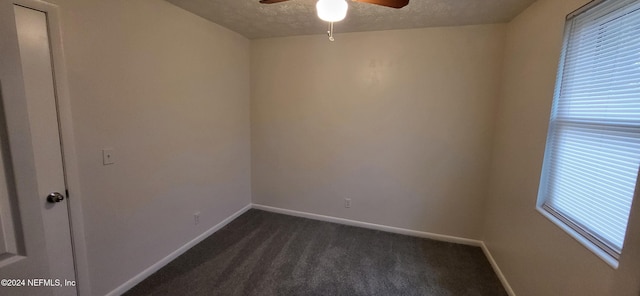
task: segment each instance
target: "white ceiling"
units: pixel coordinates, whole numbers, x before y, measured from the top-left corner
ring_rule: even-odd
[[[342,32],[351,32],[448,26],[500,23],[509,21],[536,0],[411,0],[408,6],[401,9],[394,9],[370,4],[349,1],[349,10],[345,20],[334,25],[337,36]],[[315,9],[316,0],[294,0],[273,4],[260,4],[258,0],[166,0],[193,13],[236,32],[250,39],[298,35],[325,34],[328,24],[318,19]]]

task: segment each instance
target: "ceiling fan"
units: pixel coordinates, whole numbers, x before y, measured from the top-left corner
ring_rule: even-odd
[[[316,6],[318,17],[324,21],[329,22],[328,36],[330,41],[334,41],[333,32],[333,23],[341,21],[346,17],[348,6],[346,0],[318,0]],[[353,1],[373,4],[398,9],[406,6],[409,2],[409,0],[351,0]],[[259,2],[263,4],[271,4],[288,1],[290,0],[260,0]]]

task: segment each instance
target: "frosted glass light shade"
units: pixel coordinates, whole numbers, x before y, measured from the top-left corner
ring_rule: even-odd
[[[344,0],[319,0],[316,5],[318,17],[323,20],[329,22],[337,22],[342,20],[346,17],[348,6],[347,2]]]

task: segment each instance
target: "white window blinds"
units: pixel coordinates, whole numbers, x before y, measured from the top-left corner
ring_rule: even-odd
[[[568,20],[551,116],[539,193],[539,202],[542,208],[614,258],[618,258],[622,250],[631,204],[633,199],[640,160],[640,0],[609,0],[601,3],[575,16]]]

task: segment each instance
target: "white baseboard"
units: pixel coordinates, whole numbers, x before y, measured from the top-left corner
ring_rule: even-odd
[[[516,296],[515,292],[513,290],[492,255],[487,247],[484,242],[481,242],[481,247],[484,253],[491,265],[494,271],[498,277],[507,293],[511,296]]]
[[[172,261],[194,246],[220,229],[250,209],[253,205],[249,204],[225,219],[211,228],[171,253],[121,285],[107,294],[107,296],[116,296],[121,295]]]
[[[274,207],[257,204],[252,204],[252,208],[278,213],[294,216],[329,222],[346,225],[359,227],[388,232],[436,240],[441,241],[461,244],[482,247],[482,241],[445,235],[400,228],[365,222],[341,218],[298,211]]]

